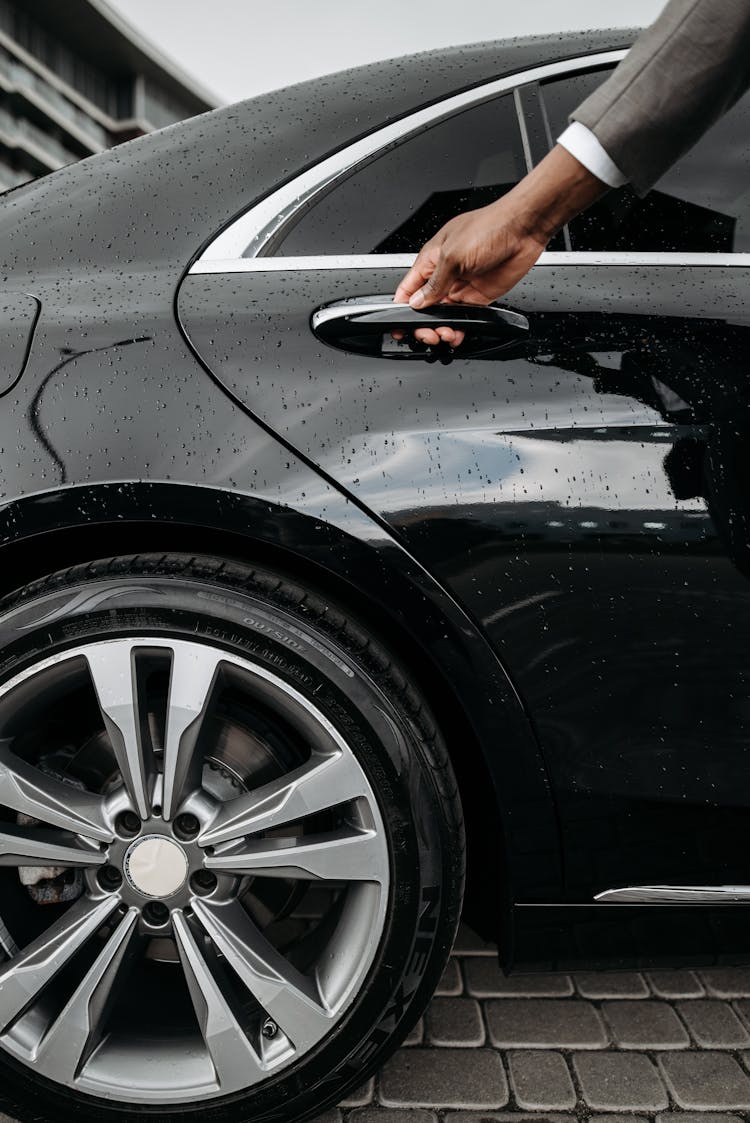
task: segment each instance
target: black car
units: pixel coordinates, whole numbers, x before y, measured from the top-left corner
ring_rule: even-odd
[[[417,248],[451,215],[498,197],[549,149],[571,111],[621,58],[633,36],[602,34],[484,44],[375,64],[225,108],[123,146],[10,193],[1,201],[0,817],[0,1095],[5,1109],[27,1120],[306,1120],[361,1082],[409,1032],[438,983],[463,906],[469,923],[499,946],[507,969],[748,960],[750,697],[749,103],[745,99],[644,200],[621,188],[572,223],[501,307],[410,312],[390,301]],[[453,353],[418,344],[411,327],[460,318],[467,341]]]

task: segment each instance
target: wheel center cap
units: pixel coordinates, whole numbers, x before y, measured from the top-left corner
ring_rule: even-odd
[[[188,878],[188,861],[184,850],[170,838],[159,836],[149,836],[137,840],[130,846],[125,856],[124,869],[127,880],[140,893],[146,896],[158,898],[171,896],[179,890]]]

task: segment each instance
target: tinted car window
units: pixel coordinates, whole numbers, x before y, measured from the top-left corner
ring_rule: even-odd
[[[465,210],[485,205],[510,189],[526,172],[515,106],[511,94],[466,110],[402,142],[347,178],[307,211],[275,251],[283,256],[408,253],[417,251],[448,219]]]
[[[663,177],[646,197],[641,199],[627,186],[611,192],[570,224],[571,248],[582,250],[607,250],[709,252],[746,252],[750,250],[750,97],[745,97],[721,120]],[[569,114],[609,75],[602,71],[544,83],[541,89],[552,143],[566,126]]]

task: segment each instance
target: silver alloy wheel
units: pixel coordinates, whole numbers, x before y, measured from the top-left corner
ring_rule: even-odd
[[[128,1102],[178,1103],[237,1092],[266,1079],[301,1058],[328,1034],[359,992],[381,942],[390,882],[388,846],[376,796],[357,757],[328,719],[293,687],[251,661],[205,643],[155,637],[101,641],[71,649],[35,664],[0,687],[0,715],[13,713],[16,698],[41,700],[49,690],[59,699],[74,681],[88,680],[116,765],[114,782],[96,792],[14,754],[14,737],[0,741],[0,865],[17,869],[24,887],[38,875],[79,877],[78,898],[19,951],[13,917],[0,905],[0,940],[7,957],[0,969],[0,1046],[42,1075],[77,1091]],[[208,717],[222,692],[229,689],[289,729],[307,755],[260,786],[227,781],[204,763],[211,752]],[[248,905],[249,893],[266,879],[280,879],[323,896],[327,906],[308,913],[307,962],[294,962],[297,944],[280,949]],[[139,1025],[117,1020],[118,996],[131,986],[133,963],[158,948],[144,969],[167,972],[170,986],[190,995],[194,1023],[160,1035],[149,1031],[150,992],[139,995],[143,1014]],[[166,661],[166,695],[160,737],[146,708],[148,674]]]

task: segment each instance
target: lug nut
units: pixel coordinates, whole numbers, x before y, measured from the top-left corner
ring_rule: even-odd
[[[200,827],[200,823],[197,817],[190,813],[183,813],[177,817],[174,824],[175,832],[181,839],[186,840],[194,838],[199,833]]]
[[[116,824],[116,829],[119,834],[128,837],[133,837],[139,833],[142,825],[140,817],[132,811],[125,811],[117,816]]]
[[[122,874],[115,866],[107,865],[99,872],[98,879],[101,886],[106,890],[113,890],[119,888],[122,882]]]
[[[191,877],[191,886],[196,893],[203,894],[210,892],[217,886],[217,877],[209,870],[199,870]]]
[[[262,1025],[261,1032],[262,1036],[267,1039],[272,1039],[278,1034],[278,1026],[272,1019],[267,1018]]]
[[[152,901],[147,904],[144,910],[144,917],[152,924],[162,926],[169,918],[169,909],[162,902]]]

